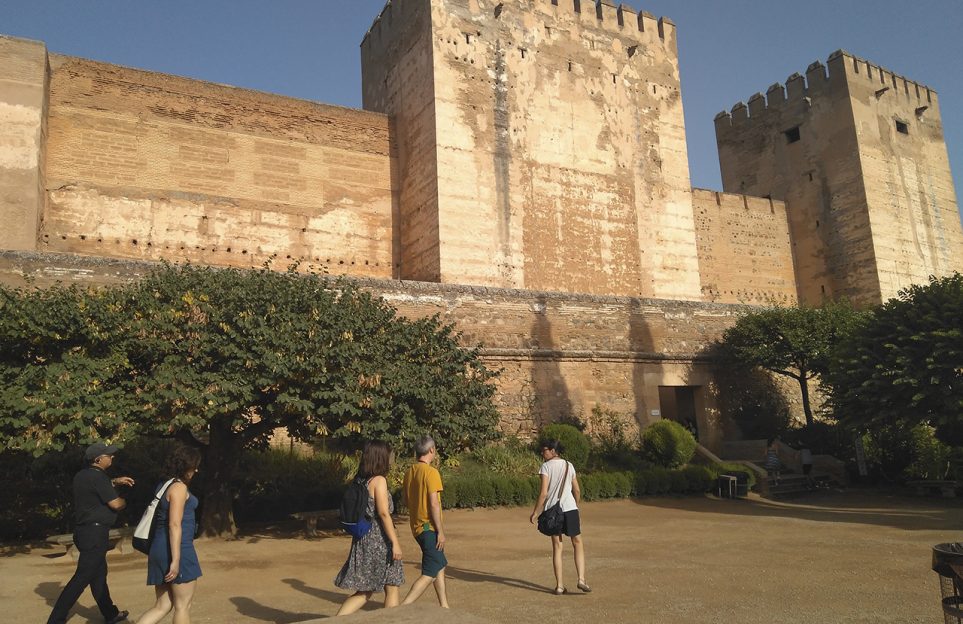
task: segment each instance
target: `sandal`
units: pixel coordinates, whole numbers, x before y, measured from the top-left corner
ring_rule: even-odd
[[[587,584],[582,581],[579,581],[577,585],[578,589],[585,593],[590,593],[592,590]]]
[[[562,595],[567,593],[567,590],[563,587],[556,587],[553,592],[556,595]]]

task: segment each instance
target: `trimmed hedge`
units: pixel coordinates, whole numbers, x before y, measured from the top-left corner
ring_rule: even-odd
[[[647,495],[701,493],[709,491],[715,486],[716,473],[707,466],[688,466],[682,469],[673,470],[657,467],[635,472],[595,472],[578,476],[583,501],[591,501]],[[451,475],[445,478],[442,504],[445,509],[502,506],[529,505],[536,501],[540,486],[540,477],[514,477],[503,475],[475,475]]]
[[[755,486],[757,482],[755,472],[743,464],[727,462],[715,464],[708,467],[713,473],[713,478],[717,478],[720,474],[729,474],[740,473],[746,476],[748,485],[750,489]]]
[[[523,505],[533,504],[537,498],[541,481],[537,476],[517,477],[495,474],[491,475],[450,476],[445,479],[441,498],[443,509]]]

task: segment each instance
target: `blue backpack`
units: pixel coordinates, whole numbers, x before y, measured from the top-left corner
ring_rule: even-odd
[[[366,514],[369,495],[367,484],[367,480],[361,477],[356,477],[347,488],[343,497],[339,512],[340,526],[355,539],[359,539],[368,533],[372,525],[372,519]]]

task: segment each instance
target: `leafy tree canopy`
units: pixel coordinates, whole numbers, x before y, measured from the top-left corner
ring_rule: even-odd
[[[826,372],[835,346],[858,325],[861,315],[846,301],[826,302],[823,307],[773,307],[747,313],[732,327],[725,331],[722,341],[723,350],[741,365],[759,366],[774,373],[795,379],[800,386],[807,425],[813,422],[808,386],[811,379]]]
[[[140,435],[174,437],[205,448],[205,468],[211,488],[205,499],[205,533],[233,532],[231,478],[243,449],[266,445],[274,430],[284,428],[295,439],[310,440],[325,436],[356,441],[368,437],[402,442],[429,430],[443,448],[461,450],[494,437],[498,415],[492,403],[494,374],[479,361],[477,350],[460,348],[455,332],[436,317],[412,320],[397,316],[393,308],[350,283],[290,273],[165,266],[137,283],[95,290],[61,286],[45,290],[0,289],[0,445],[39,453],[105,438],[121,441]]]
[[[931,277],[929,284],[912,286],[874,310],[854,334],[840,345],[838,357],[825,376],[834,410],[841,422],[857,429],[904,424],[926,423],[934,426],[940,438],[952,444],[963,444],[963,301],[963,275],[958,273],[944,278]]]

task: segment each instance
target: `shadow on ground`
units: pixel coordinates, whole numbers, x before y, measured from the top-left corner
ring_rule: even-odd
[[[884,496],[884,504],[880,505],[881,496],[878,492],[866,493],[855,491],[839,490],[811,494],[789,500],[770,500],[753,495],[748,499],[717,499],[710,497],[666,497],[631,499],[640,505],[698,513],[791,518],[819,522],[867,524],[906,530],[958,530],[963,522],[963,501],[936,499],[914,499],[896,495]],[[892,507],[885,504],[888,500],[892,500]]]
[[[294,589],[308,595],[331,603],[340,605],[349,594],[330,591],[308,585],[299,579],[289,578],[285,578],[281,581]]]
[[[34,593],[43,598],[47,605],[48,611],[52,609],[63,588],[63,584],[56,582],[41,582],[34,588]],[[91,622],[103,622],[103,617],[97,607],[86,607],[78,604],[73,607],[71,611],[73,616],[77,616]],[[63,579],[65,583],[69,579]]]
[[[547,593],[551,593],[555,588],[533,583],[522,579],[501,576],[482,571],[460,568],[449,565],[446,569],[446,576],[456,580],[472,583],[493,583],[526,590]]]
[[[316,613],[299,613],[286,611],[265,605],[246,597],[235,596],[228,599],[234,604],[240,615],[256,620],[266,622],[271,622],[275,624],[291,624],[308,620],[315,620],[327,617]]]

